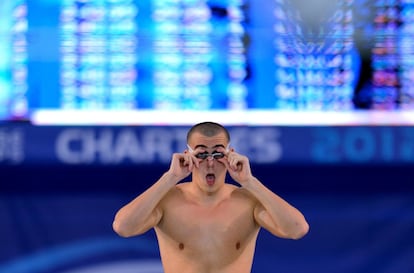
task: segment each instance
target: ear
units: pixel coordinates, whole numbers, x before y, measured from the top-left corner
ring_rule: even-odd
[[[231,149],[230,147],[230,151],[233,152],[236,150],[232,147]]]

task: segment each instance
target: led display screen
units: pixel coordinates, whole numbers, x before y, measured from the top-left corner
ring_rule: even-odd
[[[363,112],[392,111],[410,111],[414,106],[412,78],[414,68],[412,39],[414,22],[413,18],[414,4],[409,1],[327,0],[298,1],[196,0],[15,0],[5,0],[0,3],[0,118],[4,120],[27,119],[39,124],[87,123],[96,124],[105,119],[107,123],[182,123],[201,113],[200,120],[216,114],[231,123],[243,122],[250,123],[265,121],[268,114],[286,113],[283,118],[285,124],[294,123],[310,113],[314,115],[313,124],[323,124],[329,113],[356,114]]]

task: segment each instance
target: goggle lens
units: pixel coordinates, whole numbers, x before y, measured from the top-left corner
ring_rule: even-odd
[[[203,153],[199,153],[195,155],[196,158],[204,160],[206,159],[210,156],[211,156],[215,159],[220,159],[224,157],[225,155],[225,154],[220,152],[216,152],[211,154],[205,152]]]

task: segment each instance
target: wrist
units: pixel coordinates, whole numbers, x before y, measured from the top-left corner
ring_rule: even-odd
[[[172,172],[170,171],[168,171],[163,174],[162,178],[167,185],[173,186],[177,184],[181,179]]]
[[[243,187],[249,190],[250,189],[254,188],[255,186],[256,184],[257,186],[258,180],[253,176],[249,177],[251,178],[245,180],[245,181],[241,183],[242,187]]]

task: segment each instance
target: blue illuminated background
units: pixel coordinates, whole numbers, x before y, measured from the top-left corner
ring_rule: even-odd
[[[207,110],[242,111],[250,110],[346,112],[362,110],[408,110],[413,108],[412,63],[412,14],[414,6],[410,1],[339,0],[335,1],[263,1],[224,0],[198,1],[170,1],[162,0],[144,1],[120,0],[112,1],[48,0],[12,1],[2,1],[0,23],[1,46],[0,81],[2,91],[0,97],[0,118],[5,119],[34,119],[39,112],[51,110],[56,114],[77,110],[122,111],[132,113],[147,110]]]

